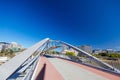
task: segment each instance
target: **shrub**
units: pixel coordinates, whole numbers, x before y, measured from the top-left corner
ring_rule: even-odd
[[[106,53],[100,53],[97,55],[104,56],[108,56],[110,54]]]
[[[75,53],[73,52],[66,52],[66,55],[69,56],[75,56]]]

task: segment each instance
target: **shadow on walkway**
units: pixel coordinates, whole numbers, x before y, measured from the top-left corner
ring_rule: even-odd
[[[37,76],[35,80],[44,80],[46,67],[46,65],[45,63],[43,67]]]

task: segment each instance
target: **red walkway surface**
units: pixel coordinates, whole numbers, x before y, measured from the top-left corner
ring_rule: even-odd
[[[36,71],[36,76],[35,80],[64,80],[64,79],[61,75],[55,68],[47,59],[48,58],[42,57],[41,57],[39,61],[40,62],[38,66],[37,73]],[[115,75],[107,72],[103,71],[90,67],[80,64],[74,62],[62,59],[63,60],[64,60],[64,61],[79,67],[90,71],[102,76],[105,77],[110,80],[120,80],[120,76]]]
[[[120,80],[120,76],[115,75],[107,72],[103,71],[90,67],[80,64],[70,61],[62,59],[63,60],[69,63],[77,66],[90,71],[102,76],[105,77],[110,80]],[[98,80],[99,80],[99,79],[98,78]]]
[[[56,70],[52,64],[46,59],[48,58],[42,57],[41,57],[39,61],[40,62],[36,73],[36,76],[35,80],[64,80],[60,73]]]

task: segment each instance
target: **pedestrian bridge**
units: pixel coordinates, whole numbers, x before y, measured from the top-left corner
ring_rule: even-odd
[[[0,67],[0,80],[120,80],[120,69],[114,66],[112,66],[108,64],[86,52],[68,43],[62,41],[56,40],[52,40],[48,38],[46,38],[24,51],[20,54],[14,57],[2,65]],[[80,56],[76,58],[77,57],[69,57],[62,54],[58,54],[56,55],[50,54],[50,52],[58,48],[65,49],[64,48],[73,50],[79,54]],[[58,49],[59,52],[60,49]]]

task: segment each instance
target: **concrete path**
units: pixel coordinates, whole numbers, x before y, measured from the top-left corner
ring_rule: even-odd
[[[63,60],[56,58],[47,58],[56,69],[59,73],[63,76],[64,80],[110,80],[102,76],[96,74],[88,70],[86,70],[84,69],[69,63],[64,61],[65,60]]]
[[[66,62],[74,65],[84,69],[92,72],[96,74],[104,77],[110,80],[120,80],[120,75],[117,75],[104,71],[94,68],[84,65],[73,62],[68,60],[62,59],[60,59]],[[99,80],[99,79],[98,78],[98,80]]]
[[[64,80],[64,79],[61,75],[55,68],[48,60],[49,59],[44,58],[46,57],[41,57],[37,66],[37,69],[35,74],[35,78],[32,80]]]

